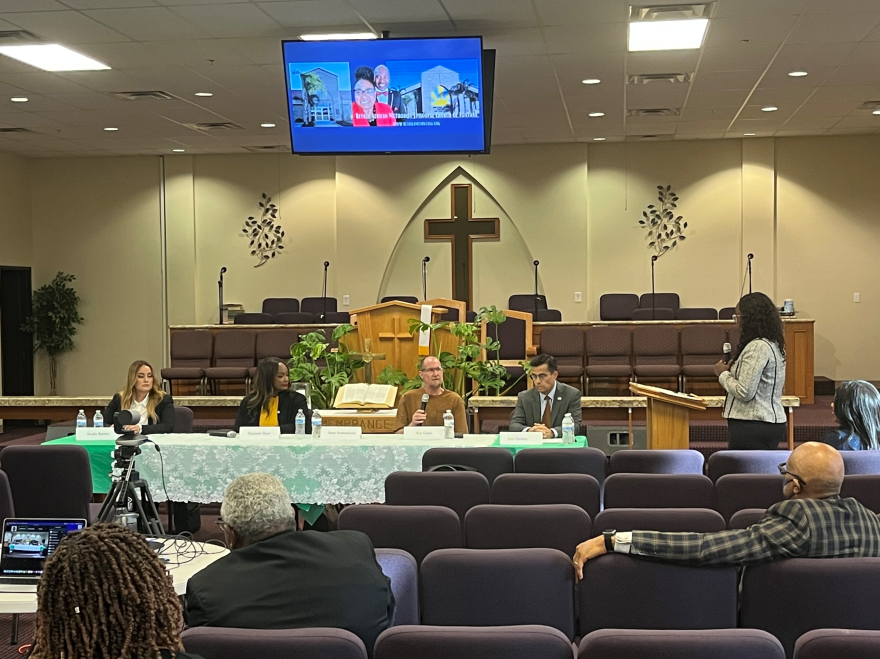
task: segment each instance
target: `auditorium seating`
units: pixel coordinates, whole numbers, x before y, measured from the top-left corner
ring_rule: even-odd
[[[181,638],[186,652],[208,659],[241,659],[245,657],[259,657],[263,659],[286,659],[294,657],[307,657],[311,659],[368,659],[367,650],[359,637],[347,630],[332,628],[316,628],[281,630],[266,630],[208,627],[194,627],[181,632]]]
[[[350,313],[345,311],[340,312],[336,311],[334,312],[327,312],[324,322],[331,324],[340,324],[349,323],[351,319]]]
[[[682,374],[681,390],[686,392],[687,378],[705,378],[717,380],[714,371],[714,365],[723,358],[723,345],[727,340],[726,329],[720,326],[708,325],[693,325],[682,328],[680,332],[680,339]]]
[[[745,529],[759,521],[766,511],[766,509],[760,508],[747,508],[736,511],[730,518],[727,525],[728,529],[735,530]]]
[[[600,307],[600,319],[604,321],[627,321],[632,320],[632,315],[635,310],[639,308],[639,299],[637,295],[633,294],[605,294],[600,297],[599,305]]]
[[[713,508],[714,494],[712,483],[706,476],[695,474],[668,474],[614,473],[606,479],[604,493],[604,504],[606,509],[611,508]],[[776,480],[781,492],[780,478]]]
[[[5,519],[16,517],[12,494],[8,477],[4,471],[0,471],[0,518]]]
[[[175,405],[174,408],[175,417],[174,426],[174,433],[189,433],[193,432],[194,413],[189,407]]]
[[[315,317],[312,313],[298,312],[284,312],[276,314],[273,318],[273,322],[276,324],[311,324],[315,322]]]
[[[13,445],[3,449],[0,465],[7,476],[15,513],[22,518],[76,518],[91,521],[89,504],[92,497],[92,476],[88,452],[83,447],[72,445],[39,445],[35,446]]]
[[[880,474],[880,451],[864,450],[866,451],[841,451],[840,453],[843,458],[846,475],[871,474]]]
[[[399,549],[385,548],[376,548],[375,553],[378,564],[391,583],[391,588],[395,601],[395,607],[390,626],[399,625],[413,625],[419,623],[418,567],[414,557],[407,552]]]
[[[520,473],[553,474],[576,473],[589,475],[595,478],[601,490],[605,480],[608,460],[605,454],[599,449],[589,447],[585,448],[556,448],[552,450],[540,449],[522,449],[515,455],[514,466],[515,472]]]
[[[678,362],[679,348],[679,333],[677,329],[670,326],[654,325],[638,326],[633,331],[633,371],[637,379],[675,378],[677,383],[681,371],[681,367]]]
[[[551,355],[556,359],[559,377],[563,381],[571,385],[573,380],[581,391],[585,391],[584,346],[584,333],[582,329],[575,327],[546,327],[540,336],[541,341],[540,352]]]
[[[719,320],[732,320],[735,314],[735,307],[725,307],[720,309],[718,314]]]
[[[382,633],[376,641],[374,659],[449,659],[453,657],[463,659],[572,659],[572,646],[568,638],[560,631],[544,625],[526,625],[483,627],[463,626],[436,626],[423,625],[390,628]]]
[[[841,497],[853,497],[872,512],[880,514],[880,475],[876,474],[854,474],[845,476],[843,482],[840,494]]]
[[[217,334],[214,343],[214,366],[205,369],[205,376],[213,392],[217,393],[217,385],[219,380],[225,380],[240,381],[246,385],[248,380],[248,369],[254,366],[256,333],[249,330],[238,330],[233,332],[222,332]]]
[[[722,476],[729,474],[762,474],[779,475],[778,465],[787,461],[791,451],[783,450],[768,451],[744,450],[726,450],[713,453],[708,459],[708,476],[714,483]]]
[[[306,297],[301,300],[300,307],[300,311],[313,314],[318,321],[320,321],[320,316],[324,313],[337,312],[337,299],[334,297]]]
[[[632,317],[632,321],[649,321],[653,320],[662,321],[670,321],[675,320],[675,312],[673,309],[657,307],[658,308],[640,308],[633,311]]]
[[[880,654],[880,631],[868,630],[833,629],[818,629],[805,634],[796,641],[793,655],[794,659],[876,659]]]
[[[631,355],[632,345],[632,333],[628,328],[611,326],[597,326],[589,328],[586,334],[586,374],[588,379],[587,390],[587,396],[589,391],[589,381],[595,378],[607,378],[629,380],[632,375]]]
[[[425,505],[445,506],[454,510],[462,521],[468,509],[474,506],[490,502],[488,481],[482,474],[475,472],[394,472],[385,479],[385,502],[390,505]]]
[[[275,329],[257,333],[255,347],[255,358],[256,364],[259,364],[264,358],[275,357],[280,359],[286,363],[291,357],[291,346],[298,342],[299,338],[297,331],[288,329]],[[251,381],[254,377],[256,372],[256,365],[248,370],[248,376]]]
[[[593,536],[597,535],[608,529],[621,531],[648,530],[666,532],[687,532],[704,533],[725,530],[725,520],[717,511],[709,509],[690,508],[608,508],[597,514],[593,524]]]
[[[464,525],[465,547],[472,549],[550,548],[558,550],[568,556],[572,556],[578,544],[591,537],[592,524],[589,515],[579,506],[567,504],[545,505],[507,505],[489,504],[472,507],[465,516]]]
[[[434,467],[442,465],[458,465],[470,467],[485,476],[491,486],[497,476],[504,473],[512,473],[514,469],[514,460],[510,451],[504,448],[474,448],[430,448],[422,455],[422,471],[428,471]]]
[[[639,302],[639,308],[644,309],[649,309],[654,308],[658,309],[662,308],[671,309],[673,313],[677,312],[680,307],[680,296],[676,293],[658,293],[654,294],[648,293],[640,295]]]
[[[508,301],[508,309],[524,312],[532,314],[534,322],[557,322],[562,320],[561,311],[554,309],[549,309],[545,295],[523,294],[510,295]]]
[[[681,308],[676,311],[675,316],[675,320],[718,320],[718,313],[716,309],[703,307],[695,307],[693,308]]]
[[[785,654],[781,645],[773,636],[760,630],[748,629],[664,630],[646,629],[642,630],[606,629],[591,633],[582,639],[579,648],[579,659],[647,659],[648,657],[686,659],[784,659]]]
[[[296,312],[300,311],[299,301],[294,298],[268,298],[263,300],[261,309],[262,313],[274,316],[279,313]]]
[[[243,324],[247,325],[264,324],[273,324],[273,315],[266,313],[250,313],[249,312],[237,314],[233,319],[233,324]]]
[[[687,449],[685,450],[627,450],[615,452],[610,459],[610,473],[680,474],[704,474],[704,456],[698,451]]]
[[[782,479],[777,470],[777,475],[765,474],[730,474],[719,477],[715,484],[715,508],[728,522],[736,511],[751,508],[767,508],[784,499]]]
[[[581,507],[592,519],[598,514],[600,505],[600,485],[594,477],[583,474],[531,474],[516,473],[499,475],[492,486],[491,502],[495,504],[514,505],[528,505],[571,504]]]
[[[161,369],[160,374],[163,382],[168,381],[168,391],[173,394],[173,380],[197,381],[200,388],[204,388],[205,369],[211,366],[214,339],[211,332],[202,330],[188,330],[172,333],[171,338],[170,349],[171,367]]]
[[[527,342],[531,342],[531,337],[526,337],[526,320],[508,315],[504,322],[497,325],[493,323],[483,322],[483,329],[484,341],[488,339],[500,341],[500,347],[498,351],[487,352],[487,358],[496,359],[509,363],[504,366],[511,381],[523,376],[525,372],[522,366],[510,364],[527,360],[532,356],[526,353]]]

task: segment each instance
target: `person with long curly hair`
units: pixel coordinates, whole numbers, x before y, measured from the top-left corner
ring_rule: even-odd
[[[124,410],[136,411],[140,414],[141,422],[134,426],[125,426],[126,430],[148,435],[170,433],[174,431],[175,420],[174,403],[171,395],[164,392],[154,375],[153,367],[145,360],[137,360],[130,365],[125,387],[113,397],[104,412],[104,423],[109,426],[113,425],[115,414]]]
[[[834,415],[838,423],[838,427],[827,434],[823,441],[840,450],[880,450],[880,394],[875,386],[865,380],[853,380],[841,383],[836,390],[832,405]]]
[[[46,562],[37,593],[38,604],[33,659],[183,659],[197,656],[184,653],[180,635],[184,624],[181,604],[175,592],[172,579],[162,563],[143,538],[118,525],[99,524],[66,536]]]
[[[758,291],[742,297],[736,307],[734,319],[740,332],[740,340],[734,351],[735,357],[729,364],[719,360],[714,369],[721,385],[727,393],[722,417],[728,418],[729,449],[754,449],[775,450],[786,437],[786,418],[782,400],[786,365],[784,332],[779,312],[769,297]]]

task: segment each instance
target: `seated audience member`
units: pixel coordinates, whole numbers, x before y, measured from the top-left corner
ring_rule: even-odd
[[[261,361],[258,365],[251,392],[241,401],[234,425],[236,433],[243,426],[279,426],[282,434],[295,434],[295,417],[301,409],[306,417],[306,433],[311,434],[311,411],[308,407],[305,396],[289,389],[289,375],[287,365],[279,358],[271,357]]]
[[[36,632],[32,658],[37,659],[104,657],[135,659],[180,659],[197,656],[184,653],[180,635],[184,625],[181,604],[165,566],[142,538],[118,525],[98,524],[64,538],[48,560],[38,586]]]
[[[318,627],[335,627],[354,632],[371,650],[377,637],[390,624],[394,603],[389,580],[382,572],[370,540],[365,534],[355,531],[297,532],[288,492],[277,478],[269,474],[255,473],[236,478],[227,488],[221,508],[223,534],[231,552],[189,578],[186,595],[186,619],[189,626],[231,627],[261,629],[288,629]]]
[[[845,381],[837,388],[832,405],[833,412],[840,426],[826,435],[823,441],[839,450],[880,450],[880,393],[871,383],[861,380]]]
[[[395,432],[402,433],[404,426],[443,426],[443,414],[449,409],[455,418],[455,433],[467,433],[468,429],[464,402],[458,394],[443,388],[443,370],[437,357],[427,356],[420,361],[419,375],[423,383],[422,387],[405,393],[399,398]],[[425,394],[429,396],[425,409],[422,411],[422,399]]]
[[[808,442],[798,447],[791,453],[787,462],[779,465],[785,501],[772,505],[757,523],[744,530],[730,530],[712,533],[667,533],[650,531],[616,532],[607,529],[602,535],[580,544],[574,556],[574,564],[580,578],[584,562],[611,551],[615,551],[653,559],[693,565],[754,565],[785,558],[880,557],[880,523],[877,516],[852,498],[842,499],[839,495],[844,475],[844,463],[838,451],[824,443]]]
[[[582,421],[581,402],[581,391],[561,382],[557,382],[558,373],[556,358],[542,353],[530,359],[531,370],[530,375],[534,387],[518,394],[517,403],[510,419],[509,429],[513,432],[527,431],[532,432],[540,432],[545,439],[562,436],[562,421],[566,413],[571,413],[577,433]]]
[[[141,421],[138,425],[124,426],[125,430],[145,435],[169,433],[174,432],[175,418],[173,398],[162,390],[154,376],[154,371],[148,362],[141,360],[133,362],[129,368],[126,387],[114,396],[104,411],[103,416],[105,426],[113,425],[116,413],[125,410],[139,413]]]

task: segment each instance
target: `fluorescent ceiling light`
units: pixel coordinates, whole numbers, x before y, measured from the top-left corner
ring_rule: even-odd
[[[194,95],[198,97],[212,97],[214,93],[206,92],[196,92]]]
[[[106,70],[111,68],[98,61],[83,55],[63,46],[56,44],[41,44],[39,45],[16,45],[0,46],[0,54],[4,55],[46,71],[69,71]]]
[[[704,18],[677,20],[639,21],[629,23],[629,51],[644,51],[694,49],[700,48],[708,25],[708,19]]]
[[[264,128],[271,128],[275,127],[275,124],[273,123],[263,123],[259,125]]]
[[[13,102],[20,103],[28,102],[29,99],[26,97],[11,97],[11,101]]]
[[[775,106],[766,106],[762,108],[763,113],[764,112],[773,112],[778,110],[779,109]]]
[[[754,136],[757,134],[755,133],[743,133],[743,136]]]
[[[104,131],[117,131],[120,129],[117,127],[106,127],[105,126]]]
[[[804,77],[808,75],[808,72],[804,71],[792,71],[788,73],[788,76],[793,77]]]
[[[319,34],[306,34],[300,35],[300,39],[304,41],[317,41],[340,40],[370,40],[379,38],[376,34],[369,32],[363,32],[361,33],[341,33]]]
[[[172,149],[173,152],[178,153],[182,153],[186,151],[183,149]]]
[[[605,113],[603,112],[592,112],[587,116],[592,117],[600,117],[605,116]]]
[[[875,115],[880,115],[880,110],[875,110],[871,113]]]
[[[592,141],[605,141],[606,138],[602,137],[597,137],[592,139],[594,140]]]
[[[593,85],[598,84],[602,81],[601,80],[596,78],[590,78],[582,80],[582,83],[586,85]]]

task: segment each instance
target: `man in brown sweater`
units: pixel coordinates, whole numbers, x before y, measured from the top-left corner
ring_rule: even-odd
[[[468,433],[465,407],[462,398],[456,393],[442,389],[443,370],[438,359],[432,356],[423,357],[420,365],[419,374],[423,383],[423,387],[404,393],[398,402],[396,425],[396,432],[403,433],[403,426],[442,426],[444,412],[450,409],[455,419],[455,433]],[[425,411],[421,409],[422,397],[426,393],[429,397]]]

